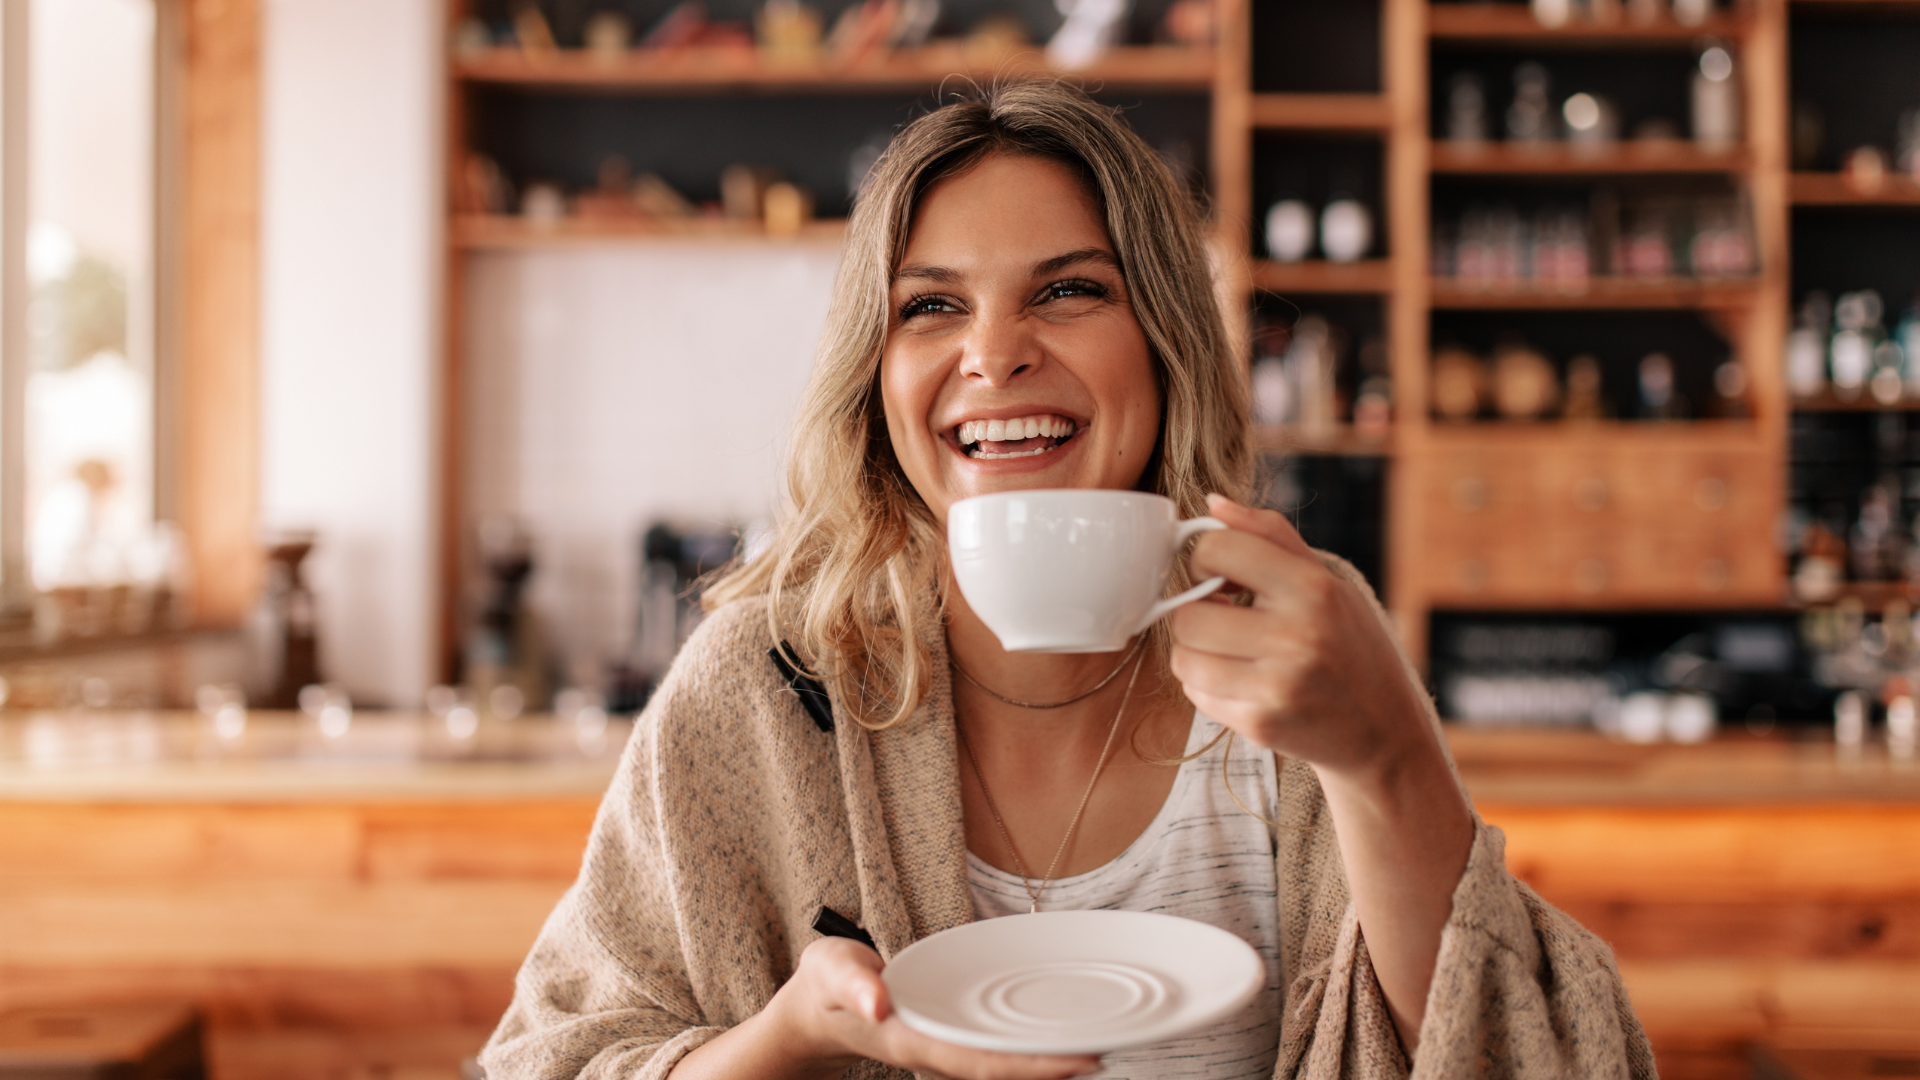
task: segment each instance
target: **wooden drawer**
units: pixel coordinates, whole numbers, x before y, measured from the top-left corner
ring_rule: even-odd
[[[1442,447],[1421,464],[1423,525],[1419,559],[1427,592],[1436,602],[1468,605],[1625,604],[1669,605],[1774,602],[1782,591],[1782,563],[1773,543],[1775,467],[1762,452],[1652,445],[1585,444],[1517,449],[1488,446]]]

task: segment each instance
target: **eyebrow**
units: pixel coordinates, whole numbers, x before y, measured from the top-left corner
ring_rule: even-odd
[[[1034,264],[1030,275],[1039,277],[1054,273],[1072,266],[1088,263],[1102,264],[1118,272],[1122,269],[1119,260],[1112,252],[1098,248],[1083,248],[1052,257]],[[895,283],[906,280],[920,280],[949,285],[957,284],[963,277],[957,270],[942,266],[912,264],[901,267],[893,277]]]

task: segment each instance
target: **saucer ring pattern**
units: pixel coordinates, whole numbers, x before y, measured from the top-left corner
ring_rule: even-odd
[[[1002,974],[971,989],[965,1011],[981,1026],[1015,1033],[1139,1024],[1159,1019],[1178,1005],[1178,991],[1162,976],[1132,964],[1092,961],[1062,961],[1032,965]]]

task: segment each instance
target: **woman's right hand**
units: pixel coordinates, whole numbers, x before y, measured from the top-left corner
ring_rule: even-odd
[[[674,1080],[705,1076],[744,1076],[836,1077],[861,1058],[915,1070],[926,1070],[959,1080],[1065,1080],[1099,1071],[1098,1057],[1025,1055],[976,1050],[936,1040],[907,1027],[894,1012],[881,973],[885,963],[873,949],[852,940],[828,937],[814,942],[803,951],[798,968],[759,1015],[689,1055],[673,1073]],[[741,1036],[775,1056],[762,1056],[732,1037]],[[736,1044],[728,1054],[720,1045],[732,1041]],[[708,1074],[708,1063],[722,1068]]]

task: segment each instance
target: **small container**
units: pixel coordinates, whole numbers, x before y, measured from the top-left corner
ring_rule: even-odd
[[[1296,199],[1285,199],[1277,202],[1269,209],[1266,220],[1266,239],[1269,257],[1278,262],[1297,262],[1305,258],[1313,246],[1314,236],[1314,211],[1308,204]]]
[[[1322,251],[1330,261],[1343,263],[1357,261],[1371,249],[1373,224],[1370,212],[1363,204],[1353,198],[1339,198],[1327,205],[1321,216],[1320,239]]]

